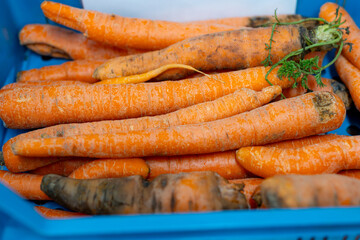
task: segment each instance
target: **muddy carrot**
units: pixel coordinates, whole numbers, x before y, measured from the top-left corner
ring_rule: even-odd
[[[87,215],[82,213],[74,212],[63,210],[57,209],[53,209],[42,206],[35,206],[34,208],[39,214],[48,219],[65,219],[69,218],[84,217],[89,215]]]
[[[25,71],[22,71],[17,74],[16,82],[33,81],[48,81],[52,80],[56,81],[61,80],[73,80],[91,83],[97,82],[97,80],[91,77],[95,69],[105,61],[98,60],[76,60],[74,61],[70,61],[59,65],[47,66],[37,69],[33,69]]]
[[[43,191],[41,191],[40,186],[43,176],[39,175],[24,173],[12,173],[4,170],[0,170],[0,182],[8,187],[25,199],[34,200],[51,200]]]
[[[162,174],[173,173],[188,172],[201,171],[212,171],[217,173],[225,179],[229,179],[244,178],[248,176],[247,172],[238,164],[235,158],[235,151],[225,151],[227,152],[222,152],[206,154],[190,155],[181,156],[159,157],[151,157],[145,158],[146,162],[150,168],[150,172],[149,179],[153,179],[158,176]]]
[[[103,59],[108,59],[120,56],[142,53],[143,51],[132,49],[120,49],[115,47],[90,40],[81,34],[65,28],[47,24],[28,24],[23,27],[19,34],[20,44],[25,46],[41,55],[70,59],[92,59],[96,60]]]
[[[246,147],[240,148],[237,152],[236,158],[240,165],[250,172],[258,176],[264,177],[268,177],[280,174],[305,174],[309,175],[313,174],[330,173],[336,173],[342,170],[351,169],[356,169],[360,168],[360,162],[359,155],[360,149],[359,145],[360,141],[360,137],[353,137],[349,136],[341,138],[323,142],[313,145],[306,146],[301,148],[287,148],[265,147]]]
[[[139,175],[146,179],[148,176],[150,171],[149,167],[146,162],[142,159],[138,158],[132,158],[130,159],[100,159],[89,162],[84,164],[78,168],[73,171],[69,176],[70,178],[83,179],[111,178],[117,178],[131,176],[135,175]]]
[[[252,208],[250,200],[255,190],[264,180],[265,179],[259,178],[245,178],[241,179],[237,179],[229,180],[230,183],[240,184],[244,184],[243,192],[250,208],[251,206]]]
[[[165,128],[150,129],[141,131],[133,131],[125,133],[81,135],[62,138],[22,139],[12,144],[12,149],[17,155],[42,157],[53,156],[77,156],[107,158],[120,158],[131,157],[198,154],[225,151],[252,145],[261,145],[291,139],[295,139],[327,132],[340,127],[345,117],[345,108],[343,102],[334,94],[327,92],[314,92],[294,98],[287,99],[269,104],[259,108],[227,118],[205,123],[176,126]]]
[[[83,164],[91,162],[91,160],[85,159],[72,159],[68,160],[63,160],[41,167],[35,169],[31,171],[28,172],[32,174],[42,175],[51,174],[55,174],[63,176],[68,176],[75,170],[79,168]],[[31,161],[31,158],[27,160]]]

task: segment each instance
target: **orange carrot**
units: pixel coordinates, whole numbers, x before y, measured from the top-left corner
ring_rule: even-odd
[[[66,211],[65,210],[53,209],[42,206],[35,206],[34,208],[39,214],[48,219],[64,219],[71,218],[89,216],[83,213]]]
[[[360,162],[359,155],[360,149],[359,145],[360,141],[360,137],[353,137],[349,136],[337,139],[326,141],[320,143],[299,148],[254,147],[246,147],[240,148],[237,152],[236,158],[240,165],[255,175],[263,177],[269,177],[278,174],[307,174],[336,173],[341,170],[350,169],[356,169],[360,168]]]
[[[51,66],[47,66],[37,69],[33,69],[25,71],[22,71],[17,74],[16,82],[30,81],[67,80],[73,80],[91,83],[98,81],[91,77],[95,69],[105,61],[98,60],[74,60],[76,61],[71,61],[58,65]]]
[[[348,45],[345,45],[342,51],[342,53],[352,64],[358,68],[360,68],[360,31],[358,27],[351,17],[344,8],[340,7],[338,11],[341,16],[341,20],[346,22],[339,26],[342,28],[349,28],[349,34],[344,34],[342,39],[347,39],[346,42],[353,43],[351,53]],[[320,10],[319,17],[321,17],[328,21],[334,20],[336,16],[336,12],[339,6],[339,5],[330,2],[323,4]]]
[[[121,49],[108,45],[107,45],[90,40],[81,34],[61,27],[47,24],[28,24],[23,27],[19,34],[20,44],[25,46],[41,55],[70,59],[93,59],[97,60],[102,59],[108,59],[120,56],[142,53],[143,51],[132,49]]]
[[[347,136],[332,134],[329,134],[325,135],[318,135],[297,139],[293,140],[289,140],[275,143],[265,145],[265,147],[269,147],[286,148],[299,148],[301,147],[313,145],[319,143],[336,139],[346,138]]]
[[[343,170],[337,173],[337,174],[346,176],[355,178],[360,179],[360,169],[353,169],[349,170]]]
[[[180,81],[171,81],[156,83],[146,83],[117,85],[84,85],[48,86],[29,88],[22,88],[1,92],[0,97],[0,117],[8,128],[36,128],[64,123],[122,119],[163,114],[200,103],[213,100],[242,88],[248,88],[258,91],[270,85],[264,77],[268,68],[258,67],[233,72],[216,74],[209,77],[194,78]],[[273,84],[283,87],[291,86],[292,81],[279,80],[276,68],[268,77]]]
[[[24,173],[12,173],[4,170],[0,170],[0,182],[7,186],[22,197],[26,199],[33,200],[51,200],[40,188],[41,183],[43,176],[39,175]]]
[[[53,174],[57,174],[63,176],[68,176],[75,170],[84,164],[87,163],[91,162],[91,160],[85,159],[72,159],[68,160],[64,160],[60,161],[41,167],[35,169],[31,171],[28,173],[40,175]]]
[[[290,139],[294,139],[327,132],[340,127],[345,117],[345,108],[343,102],[334,94],[327,92],[314,92],[294,98],[287,99],[269,104],[259,108],[227,118],[205,123],[135,131],[112,134],[103,134],[81,135],[57,138],[29,139],[21,139],[12,144],[12,149],[17,155],[42,157],[53,156],[77,156],[105,158],[121,158],[130,157],[198,154],[225,151],[252,145],[261,145]]]
[[[126,177],[128,176],[139,175],[146,179],[148,176],[150,171],[149,167],[146,162],[142,159],[138,158],[133,158],[129,159],[100,159],[89,162],[84,164],[78,168],[73,171],[69,176],[70,178],[81,179],[112,178]]]
[[[1,87],[0,91],[11,90],[18,88],[28,87],[45,86],[50,86],[48,85],[55,86],[74,85],[84,85],[88,83],[77,81],[51,81],[53,80],[48,81],[44,80],[45,81],[34,81],[20,82],[12,83],[5,85],[2,89]]]
[[[44,1],[41,5],[44,15],[53,21],[84,33],[88,38],[122,48],[130,47],[131,48],[151,50],[161,49],[186,38],[210,33],[236,29],[236,27],[216,24],[205,24],[183,23],[164,21],[156,21],[144,19],[128,18],[119,16],[112,14],[106,14],[95,11],[91,11],[72,7],[66,5],[48,1]]]
[[[158,176],[162,174],[173,173],[188,172],[201,171],[212,171],[217,173],[225,179],[229,179],[244,178],[248,176],[246,171],[238,164],[235,158],[235,151],[225,151],[227,152],[222,152],[206,154],[190,155],[181,156],[161,157],[149,157],[145,159],[150,168],[150,172],[149,179],[153,179]]]
[[[337,71],[341,79],[349,90],[352,99],[354,103],[356,108],[360,111],[360,70],[348,61],[344,56],[340,55],[338,59],[336,60],[335,65]]]
[[[249,206],[251,207],[250,199],[253,194],[255,190],[264,180],[265,179],[259,178],[246,178],[242,179],[239,179],[229,180],[230,183],[243,184],[244,184],[243,192],[247,201]]]

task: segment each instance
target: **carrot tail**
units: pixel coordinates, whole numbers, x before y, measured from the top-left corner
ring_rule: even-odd
[[[71,218],[82,217],[89,216],[87,215],[82,213],[76,212],[72,212],[63,210],[53,209],[42,206],[35,206],[34,208],[39,214],[48,219],[66,219]]]

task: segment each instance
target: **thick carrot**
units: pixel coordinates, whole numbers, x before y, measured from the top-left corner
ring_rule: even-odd
[[[65,81],[56,81],[48,80],[50,81],[45,80],[43,81],[33,81],[21,82],[11,83],[6,85],[2,88],[0,90],[1,92],[7,90],[12,90],[18,88],[28,87],[41,86],[49,86],[47,85],[55,86],[74,85],[84,85],[88,83],[77,81],[71,81],[73,80]]]
[[[63,219],[79,217],[84,217],[89,215],[87,215],[82,213],[66,211],[65,210],[53,209],[42,206],[35,206],[34,208],[39,214],[48,219]]]
[[[336,60],[335,65],[337,72],[339,75],[341,79],[349,90],[352,99],[354,103],[356,108],[360,111],[360,70],[348,61],[344,56],[340,55],[338,59]]]
[[[238,71],[211,75],[211,78],[206,77],[195,78],[179,81],[171,81],[156,83],[146,83],[117,85],[98,85],[48,86],[29,88],[20,88],[0,93],[0,115],[6,126],[10,128],[36,128],[64,123],[122,119],[163,114],[200,103],[213,100],[242,88],[248,88],[258,91],[269,85],[264,76],[269,68],[257,67]],[[273,84],[283,87],[291,86],[292,81],[279,80],[276,69],[268,77]]]
[[[113,134],[103,134],[81,135],[62,138],[24,139],[19,140],[12,144],[12,149],[17,155],[42,157],[53,156],[77,156],[105,158],[118,158],[131,157],[198,154],[225,151],[252,145],[262,145],[284,140],[300,138],[327,132],[340,127],[345,117],[345,108],[343,102],[334,94],[327,92],[316,92],[272,103],[259,108],[227,118],[205,123],[144,130]]]
[[[332,134],[328,134],[324,135],[318,135],[297,139],[293,140],[289,140],[275,143],[265,145],[265,147],[269,147],[286,148],[299,148],[301,147],[313,145],[319,143],[336,139],[346,138],[347,136]]]
[[[249,207],[252,207],[250,200],[255,190],[264,180],[265,179],[259,178],[245,178],[243,179],[239,179],[229,180],[230,183],[240,184],[244,184],[243,192],[248,203]]]
[[[91,83],[97,82],[97,80],[91,77],[95,69],[105,61],[98,60],[74,60],[76,61],[71,61],[58,65],[51,66],[47,66],[37,69],[33,69],[25,71],[22,71],[17,74],[17,82],[33,81],[66,80],[73,80]]]
[[[150,172],[149,179],[153,179],[158,176],[162,174],[173,173],[188,172],[201,171],[212,171],[217,173],[221,176],[226,179],[231,179],[244,178],[248,176],[247,172],[238,164],[235,158],[235,151],[225,151],[227,152],[222,152],[206,154],[190,155],[181,156],[161,157],[151,157],[145,158],[146,162],[150,168]]]
[[[40,186],[43,176],[34,174],[22,173],[12,173],[4,170],[0,170],[0,182],[7,186],[22,197],[26,199],[33,200],[51,200],[44,192],[40,190]]]
[[[360,169],[353,169],[349,170],[343,170],[337,173],[337,174],[346,176],[355,178],[360,179]]]
[[[353,43],[352,48],[350,53],[350,47],[347,45],[343,47],[342,53],[350,62],[358,68],[360,68],[360,31],[358,27],[351,17],[346,11],[345,9],[334,3],[329,2],[322,5],[320,11],[319,16],[323,18],[328,21],[331,21],[335,19],[337,9],[339,8],[338,12],[342,15],[341,20],[346,22],[339,26],[342,28],[349,28],[349,34],[344,34],[342,39],[346,39],[346,42]]]
[[[236,27],[224,25],[212,24],[205,24],[183,23],[164,21],[156,21],[144,19],[130,18],[123,17],[112,14],[106,14],[95,11],[91,11],[72,7],[66,5],[48,1],[44,1],[41,5],[44,15],[53,21],[84,33],[88,38],[122,48],[127,47],[141,49],[152,50],[161,49],[186,38],[211,33],[236,29]]]
[[[146,179],[148,176],[150,171],[149,167],[146,162],[142,159],[138,158],[132,158],[130,159],[100,159],[89,162],[84,164],[78,168],[73,171],[69,176],[70,178],[83,179],[109,178],[117,178],[131,176],[135,175],[139,175]]]
[[[61,27],[47,24],[28,24],[23,27],[19,34],[20,44],[25,46],[41,55],[63,58],[70,59],[92,59],[97,60],[104,59],[108,59],[120,56],[142,53],[143,51],[132,49],[120,49],[115,47],[90,40],[81,34]]]
[[[131,56],[118,57],[107,61],[95,70],[93,77],[97,79],[107,79],[135,75],[151,71],[164,65],[175,63],[189,65],[201,71],[234,70],[242,69],[252,67],[261,66],[264,59],[268,56],[268,52],[265,48],[265,44],[271,36],[272,28],[269,27],[265,28],[258,28],[244,29],[203,35],[178,42],[164,49]],[[271,51],[271,59],[273,63],[276,63],[288,54],[296,50],[301,49],[304,36],[311,38],[313,42],[317,42],[313,35],[309,36],[309,30],[300,26],[289,26],[277,26],[277,31],[273,36],[273,41]],[[158,76],[157,80],[182,78],[194,72],[182,69],[177,71],[166,72]]]
[[[15,156],[11,149],[10,145],[17,140],[23,138],[42,138],[55,137],[59,136],[63,137],[86,134],[98,134],[123,132],[146,129],[198,123],[215,120],[227,117],[256,108],[270,101],[281,92],[281,88],[278,86],[265,87],[261,92],[257,92],[247,89],[241,89],[233,93],[220,98],[213,101],[202,103],[178,110],[174,112],[158,116],[112,121],[108,121],[92,122],[80,124],[68,124],[58,125],[42,129],[19,135],[5,143],[3,148],[4,154],[4,160],[8,169],[14,172],[31,170],[48,164],[60,160],[59,158],[43,161],[40,159]]]
[[[258,176],[264,177],[268,177],[280,174],[307,174],[336,173],[341,170],[352,169],[360,169],[360,160],[359,156],[360,148],[360,138],[348,136],[342,138],[326,141],[320,143],[299,148],[292,148],[260,147],[245,147],[241,148],[237,151],[236,158],[240,164],[243,167],[250,172]]]
[[[68,176],[74,171],[84,164],[87,163],[91,162],[91,160],[85,159],[71,159],[69,160],[64,160],[60,161],[41,167],[35,169],[31,171],[28,172],[30,173],[39,175],[54,174],[55,174],[63,176]]]

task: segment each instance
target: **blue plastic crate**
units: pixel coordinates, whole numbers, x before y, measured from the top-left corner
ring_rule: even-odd
[[[185,239],[326,239],[360,239],[360,208],[321,208],[290,210],[252,210],[226,211],[206,213],[171,214],[134,215],[128,216],[96,216],[67,220],[48,220],[42,217],[33,210],[34,203],[22,199],[5,187],[0,184],[0,239]],[[2,0],[0,10],[0,24],[1,28],[0,39],[0,86],[13,82],[18,71],[61,63],[65,60],[55,59],[46,59],[19,46],[17,37],[18,31],[27,23],[45,23],[46,21],[40,9],[41,0],[14,0]],[[342,126],[333,133],[349,135],[347,131],[358,134],[360,127],[359,112],[353,108],[348,111],[346,119]],[[308,17],[317,16],[320,7],[326,0],[299,0],[297,6],[297,13]],[[360,13],[358,13],[360,2],[355,0],[347,0],[346,8],[356,22],[360,24]],[[2,143],[24,131],[20,130],[6,129],[0,126],[0,135]],[[324,73],[325,77],[337,78],[336,71],[332,68]],[[81,8],[81,2],[77,0],[60,2]],[[45,206],[56,207],[55,203],[46,203]]]

